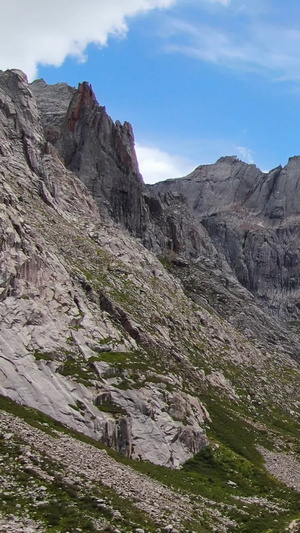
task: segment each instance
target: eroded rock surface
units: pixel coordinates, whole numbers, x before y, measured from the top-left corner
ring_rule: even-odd
[[[177,468],[208,443],[205,429],[211,417],[205,406],[205,396],[211,394],[235,402],[242,402],[253,412],[259,405],[272,405],[289,410],[299,410],[299,369],[295,357],[299,350],[296,334],[291,334],[279,319],[269,316],[270,293],[283,304],[283,293],[290,304],[298,291],[285,292],[284,270],[281,290],[268,288],[266,306],[258,306],[258,290],[241,281],[234,257],[242,257],[240,265],[245,263],[247,246],[240,255],[238,235],[243,231],[255,242],[254,235],[265,235],[267,224],[270,239],[284,230],[282,225],[275,230],[266,214],[254,211],[249,190],[255,195],[263,180],[269,179],[257,169],[232,158],[224,158],[213,166],[200,167],[188,178],[180,191],[170,192],[171,185],[158,185],[152,192],[145,187],[138,171],[131,126],[114,123],[98,103],[89,84],[84,83],[76,90],[63,85],[50,87],[40,80],[29,87],[25,76],[18,71],[8,71],[0,75],[1,195],[0,238],[1,246],[0,344],[1,348],[1,393],[14,400],[39,409],[71,427],[102,441],[126,455]],[[268,276],[276,287],[277,264],[261,245],[261,261],[256,260],[254,269],[263,288]],[[217,238],[217,222],[211,230],[210,221],[226,215],[224,238]],[[249,219],[256,229],[249,231],[242,226]],[[262,269],[266,262],[272,270],[263,274]],[[197,199],[192,211],[189,206],[193,195]],[[230,227],[234,235],[229,244]],[[253,255],[253,247],[249,246],[249,257]],[[204,195],[209,200],[204,210]],[[59,93],[63,97],[57,107]]]
[[[279,167],[266,174],[262,173],[255,165],[247,165],[233,156],[220,158],[215,164],[198,166],[188,177],[159,183],[148,188],[159,195],[167,193],[180,193],[186,200],[201,223],[205,227],[214,246],[229,266],[239,283],[254,295],[259,305],[275,318],[279,316],[282,321],[299,321],[299,293],[300,281],[298,267],[300,257],[298,244],[300,236],[299,231],[300,157],[292,157],[284,168]]]
[[[39,409],[68,425],[108,444],[127,455],[152,460],[157,463],[176,467],[207,443],[203,426],[205,419],[201,405],[195,398],[193,412],[183,397],[181,410],[186,411],[188,423],[173,418],[169,412],[169,395],[154,384],[131,391],[132,382],[129,371],[110,362],[127,361],[139,367],[147,355],[146,350],[168,352],[173,344],[167,328],[150,331],[151,315],[161,306],[171,311],[175,305],[174,296],[179,290],[179,299],[185,300],[179,284],[168,275],[154,256],[112,223],[102,225],[98,207],[77,177],[67,170],[45,137],[33,96],[23,75],[18,72],[6,72],[1,75],[1,122],[2,150],[1,171],[2,199],[0,225],[1,247],[1,299],[0,312],[1,382],[0,391],[14,400]],[[157,283],[161,290],[154,299],[150,311],[148,297]],[[149,327],[141,323],[143,300],[148,317]],[[118,379],[127,381],[128,391],[118,390]],[[123,283],[130,289],[127,298],[122,302]],[[84,105],[96,105],[91,92]],[[104,403],[98,402],[101,395],[107,396]],[[80,98],[86,99],[85,92],[79,93]],[[111,120],[107,117],[107,123],[114,129]],[[138,313],[135,302],[141,303]],[[74,120],[79,119],[73,109]]]
[[[262,479],[271,484],[257,451],[257,443],[284,447],[287,478],[283,478],[284,465],[275,470],[277,456],[270,452],[266,463],[288,486],[296,489],[291,452],[297,455],[298,415],[300,408],[300,381],[298,323],[298,157],[267,175],[233,157],[222,158],[214,165],[198,167],[189,177],[146,188],[139,174],[131,125],[114,123],[98,103],[88,82],[74,89],[62,84],[53,87],[40,80],[29,86],[23,72],[9,71],[0,74],[0,394],[39,411],[35,415],[36,431],[10,414],[1,415],[2,438],[0,445],[6,451],[0,469],[8,486],[6,505],[17,488],[31,513],[22,520],[7,512],[0,526],[12,531],[44,531],[34,510],[56,504],[52,491],[60,483],[75,493],[68,503],[75,510],[85,496],[105,514],[94,522],[97,531],[114,525],[114,533],[132,531],[136,524],[130,517],[124,526],[122,514],[112,503],[116,497],[126,498],[148,515],[136,532],[148,531],[148,519],[166,532],[191,531],[184,521],[200,520],[206,530],[225,532],[242,525],[254,511],[256,520],[266,519],[269,527],[277,526],[277,517],[288,526],[296,514],[294,492],[272,481],[272,493],[265,493]],[[160,465],[175,469],[167,474],[181,487],[188,480],[188,494],[165,487],[116,463],[103,451],[52,430],[39,421],[40,412],[118,451],[159,477],[167,473]],[[213,494],[216,489],[228,503],[217,503],[198,494]],[[102,498],[94,492],[100,486],[115,492]],[[24,489],[23,480],[30,471],[35,479]],[[58,480],[52,473],[58,469],[63,478]],[[14,409],[0,398],[7,411]],[[22,487],[15,481],[21,475]]]

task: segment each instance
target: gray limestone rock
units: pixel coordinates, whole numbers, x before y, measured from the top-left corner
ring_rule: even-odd
[[[42,79],[38,79],[30,84],[30,88],[34,96],[36,96],[37,105],[40,115],[40,119],[43,127],[46,140],[54,144],[56,143],[60,135],[61,128],[71,100],[76,90],[65,83],[60,83],[50,86]]]
[[[188,177],[162,182],[150,187],[156,194],[177,193],[183,195],[197,217],[201,225],[205,227],[219,258],[224,258],[238,282],[254,295],[260,306],[270,314],[287,320],[299,321],[299,297],[300,279],[298,274],[299,252],[299,214],[300,158],[296,157],[290,159],[286,167],[279,167],[264,175],[257,167],[241,162],[235,157],[224,157],[212,165],[199,166]]]
[[[281,406],[283,397],[288,410],[300,401],[296,362],[289,357],[299,353],[299,345],[280,320],[280,316],[298,317],[298,232],[296,206],[294,215],[284,206],[285,219],[280,219],[278,195],[289,189],[289,179],[297,183],[297,160],[292,160],[286,169],[275,171],[268,176],[234,158],[225,158],[210,167],[201,167],[184,180],[147,189],[139,175],[131,126],[113,122],[97,102],[90,86],[84,82],[77,90],[61,85],[51,88],[41,80],[32,84],[33,94],[24,75],[17,70],[0,73],[0,201],[0,392],[13,400],[38,409],[67,425],[103,442],[130,457],[177,468],[208,443],[205,431],[210,415],[200,399],[209,393],[239,403],[242,389],[251,410],[254,404]],[[276,380],[268,380],[270,371],[288,376],[279,389]],[[264,208],[253,199],[261,186]],[[279,188],[277,172],[287,184]],[[249,383],[255,369],[255,385]]]
[[[0,261],[1,271],[0,326],[0,393],[54,417],[61,422],[109,445],[126,455],[152,459],[156,463],[177,467],[207,442],[202,426],[205,419],[203,410],[195,399],[188,415],[190,419],[188,426],[168,415],[168,399],[155,387],[124,391],[108,383],[108,379],[118,380],[118,376],[130,379],[125,369],[120,372],[108,359],[118,350],[130,357],[145,346],[167,354],[173,344],[167,331],[149,329],[153,311],[148,312],[149,303],[171,310],[175,305],[169,293],[185,298],[178,284],[164,271],[160,262],[139,243],[113,224],[103,225],[96,205],[85,186],[63,165],[54,148],[49,148],[40,120],[40,116],[25,76],[18,72],[9,71],[0,75],[0,133],[2,141],[1,166]],[[100,122],[104,120],[107,135],[120,145],[119,164],[127,164],[127,157],[131,157],[133,173],[137,171],[130,126],[115,125],[97,105],[89,87],[85,85],[77,94],[85,114],[96,107]],[[136,307],[127,309],[127,300],[123,298],[125,275],[133,292],[128,298],[139,298],[139,294],[145,294],[146,309],[135,314]],[[154,419],[146,406],[150,396],[156,406]],[[96,400],[109,390],[106,403]],[[153,286],[158,283],[160,289],[153,298]],[[47,90],[44,83],[38,82],[39,90]],[[71,114],[75,122],[79,120],[73,108]],[[56,108],[57,91],[51,107]]]

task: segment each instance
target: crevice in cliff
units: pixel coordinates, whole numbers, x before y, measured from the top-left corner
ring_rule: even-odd
[[[123,327],[125,331],[129,334],[129,336],[142,346],[148,348],[152,347],[153,344],[150,339],[145,332],[140,329],[139,327],[122,308],[116,305],[107,295],[100,291],[99,297],[100,305],[101,310],[107,312],[112,318],[114,320]]]

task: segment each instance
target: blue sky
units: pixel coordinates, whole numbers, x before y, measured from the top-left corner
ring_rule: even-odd
[[[47,6],[38,0],[11,0],[8,6],[6,0],[0,0],[4,31],[0,37],[0,68],[22,68],[30,78],[43,77],[49,84],[64,81],[75,86],[85,79],[92,84],[99,103],[105,106],[114,120],[129,121],[133,124],[141,170],[147,183],[186,174],[199,164],[211,163],[223,155],[234,155],[265,170],[286,164],[288,157],[300,154],[300,5],[294,0],[279,1],[275,0],[130,0],[72,0],[54,0]]]

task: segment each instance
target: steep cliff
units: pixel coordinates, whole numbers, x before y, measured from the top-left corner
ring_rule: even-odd
[[[171,251],[197,257],[203,246],[212,249],[204,235],[206,233],[190,211],[182,195],[168,194],[159,198],[146,188],[140,175],[134,147],[134,137],[131,125],[127,121],[122,125],[118,120],[115,124],[107,113],[105,107],[99,106],[91,86],[84,81],[76,90],[63,84],[48,85],[42,80],[37,80],[29,86],[35,96],[46,138],[55,146],[66,167],[77,175],[87,188],[95,200],[102,215],[123,225],[132,234],[140,238],[145,246],[159,255]]]
[[[177,282],[166,274],[158,260],[141,245],[112,224],[103,225],[96,205],[87,190],[75,176],[66,170],[57,154],[45,140],[33,97],[22,74],[12,71],[1,74],[2,192],[1,245],[2,249],[1,318],[2,367],[1,392],[12,398],[39,409],[65,423],[103,441],[130,456],[147,458],[161,464],[177,466],[207,443],[202,426],[208,415],[197,399],[172,387],[164,391],[145,379],[148,373],[156,375],[164,358],[181,351],[180,341],[171,341],[168,333],[151,325],[166,313],[172,313],[178,302],[186,306],[185,298]],[[134,369],[145,368],[146,373],[135,379]],[[179,416],[171,417],[174,403]],[[133,384],[138,379],[139,386],[130,390]],[[124,382],[125,389],[114,386]],[[154,294],[154,286],[160,287]]]
[[[269,337],[277,342],[281,338],[290,336],[285,330],[287,323],[292,323],[292,334],[295,342],[294,353],[298,351],[299,290],[298,257],[297,192],[297,158],[291,159],[286,169],[278,168],[266,175],[256,167],[242,162],[233,156],[221,158],[215,165],[201,165],[186,178],[171,180],[149,187],[145,186],[140,175],[134,149],[134,140],[131,125],[112,122],[105,109],[99,105],[89,84],[85,82],[76,90],[62,84],[49,86],[41,79],[30,84],[36,98],[45,135],[57,149],[66,166],[80,178],[94,198],[103,217],[108,221],[111,217],[140,239],[145,246],[159,256],[182,266],[185,260],[192,265],[192,284],[196,281],[200,294],[240,330],[261,341]],[[242,293],[247,302],[244,319],[240,314],[235,318],[236,301]],[[190,269],[184,271],[180,267],[177,274],[190,288]],[[255,317],[259,313],[265,328],[257,327]],[[226,299],[227,304],[218,306],[218,301]],[[251,298],[251,294],[255,296],[255,303]],[[58,93],[62,97],[58,103]]]
[[[286,169],[278,169],[266,175],[234,158],[224,158],[214,165],[198,167],[189,177],[146,188],[138,171],[131,126],[112,122],[86,82],[74,89],[64,84],[49,86],[40,80],[30,85],[21,71],[0,72],[0,273],[0,403],[3,410],[0,417],[1,479],[9,489],[4,491],[4,516],[0,523],[4,531],[44,531],[73,531],[170,532],[252,531],[280,533],[298,517],[300,408],[299,339],[282,318],[293,317],[297,290],[298,233],[297,201],[291,204],[290,187],[297,197],[298,159],[292,159]],[[12,497],[20,495],[20,508],[12,508]],[[287,485],[283,485],[268,475],[267,468]],[[275,260],[282,248],[285,263]],[[100,442],[114,457],[99,449]],[[287,290],[288,279],[296,281]],[[281,194],[287,203],[278,203]]]
[[[291,158],[285,168],[279,167],[265,174],[254,166],[243,163],[235,157],[224,157],[214,164],[201,166],[185,178],[160,183],[150,188],[157,193],[178,192],[183,195],[200,222],[206,229],[215,247],[230,267],[239,282],[254,295],[260,305],[273,317],[278,317],[286,322],[293,322],[293,326],[297,327],[300,306],[299,249],[299,213],[300,157]]]

